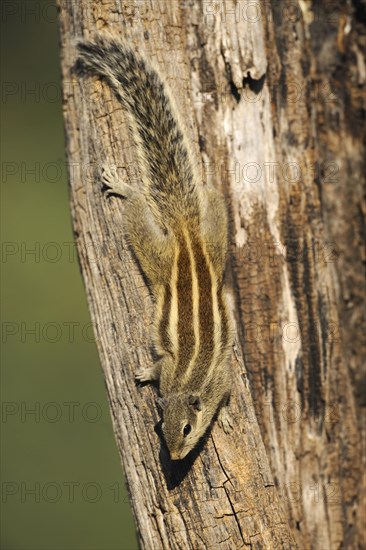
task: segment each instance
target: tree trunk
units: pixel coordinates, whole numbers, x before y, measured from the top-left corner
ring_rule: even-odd
[[[360,12],[332,3],[331,24],[308,2],[277,2],[262,4],[233,0],[214,1],[176,0],[77,2],[59,0],[66,129],[74,231],[109,397],[114,429],[131,496],[141,548],[284,548],[319,549],[356,548],[363,543],[360,498],[361,457],[358,425],[362,403],[355,398],[360,381],[361,338],[352,335],[360,327],[362,315],[362,260],[361,253],[362,137],[357,115],[364,106],[360,86],[364,85],[365,69],[355,28],[361,25]],[[198,451],[180,465],[169,462],[160,443],[155,388],[135,386],[134,370],[152,363],[149,337],[153,305],[146,284],[126,244],[123,228],[123,200],[103,197],[99,177],[101,163],[112,160],[125,171],[131,185],[139,185],[136,157],[123,110],[107,86],[95,78],[78,76],[72,71],[76,59],[75,38],[92,39],[96,29],[123,36],[141,53],[158,63],[170,86],[196,152],[197,166],[203,180],[210,181],[225,194],[230,214],[230,247],[228,275],[235,297],[239,347],[242,353],[232,359],[235,382],[230,408],[235,421],[234,431],[226,436],[216,424]],[[327,104],[321,94],[323,90],[336,102]],[[341,72],[347,60],[347,79]],[[335,183],[328,178],[338,169]],[[354,181],[349,181],[351,161]]]

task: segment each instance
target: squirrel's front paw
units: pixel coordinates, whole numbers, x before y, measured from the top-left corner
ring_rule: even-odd
[[[219,425],[224,431],[227,434],[231,432],[233,428],[233,420],[227,406],[223,406],[220,410],[219,412],[218,419],[218,423]]]
[[[142,383],[156,380],[158,379],[158,375],[157,371],[156,366],[152,366],[152,367],[141,368],[137,370],[135,374],[135,378],[138,382]]]

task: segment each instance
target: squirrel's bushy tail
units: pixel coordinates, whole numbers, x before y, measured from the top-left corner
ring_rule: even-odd
[[[77,65],[78,69],[85,70],[104,78],[112,89],[128,113],[139,158],[140,168],[144,181],[149,187],[149,193],[151,197],[161,209],[174,207],[170,215],[179,214],[179,208],[186,215],[197,215],[198,207],[191,155],[184,135],[165,85],[156,70],[121,40],[97,35],[93,42],[78,42],[79,59]]]

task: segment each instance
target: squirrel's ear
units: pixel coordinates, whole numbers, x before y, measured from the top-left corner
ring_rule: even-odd
[[[188,400],[189,405],[193,407],[195,410],[200,411],[202,409],[200,397],[196,395],[189,395]]]
[[[162,410],[164,410],[164,409],[166,405],[166,400],[164,398],[160,397],[159,396],[156,400],[158,405],[159,405]]]

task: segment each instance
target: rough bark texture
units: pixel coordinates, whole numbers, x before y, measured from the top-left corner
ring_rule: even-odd
[[[360,422],[362,414],[361,383],[363,288],[362,227],[363,129],[365,65],[360,51],[365,37],[359,2],[319,7],[317,3],[220,1],[181,1],[176,0],[75,2],[59,0],[66,129],[74,230],[109,397],[115,433],[131,496],[141,548],[298,548],[330,549],[362,547]],[[201,448],[179,466],[169,463],[159,438],[158,415],[153,387],[137,388],[133,379],[136,367],[152,363],[149,335],[153,306],[147,287],[126,243],[122,230],[123,202],[117,198],[105,199],[98,184],[100,163],[110,161],[124,168],[131,183],[139,185],[138,172],[124,113],[107,86],[92,78],[81,79],[73,73],[75,37],[92,38],[95,28],[124,36],[141,52],[158,63],[176,98],[197,156],[197,171],[223,191],[231,214],[229,276],[235,297],[239,340],[244,360],[232,358],[236,386],[231,407],[235,422],[235,432],[227,436],[215,425]]]

